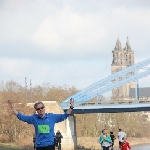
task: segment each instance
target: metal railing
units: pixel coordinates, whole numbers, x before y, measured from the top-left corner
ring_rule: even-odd
[[[115,101],[117,100],[105,101],[91,102],[82,102],[84,103],[79,102],[81,103],[75,102],[75,107],[92,106],[103,106],[107,105],[105,106],[112,105],[121,105],[121,104],[125,105],[140,104],[138,105],[142,104],[146,104],[150,103],[150,99],[146,99],[144,100],[121,100]],[[70,103],[67,102],[62,104],[65,104],[60,106],[64,107],[69,107],[70,105]]]

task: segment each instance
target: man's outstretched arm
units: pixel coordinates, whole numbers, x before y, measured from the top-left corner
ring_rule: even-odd
[[[32,116],[30,116],[24,115],[18,112],[15,108],[10,100],[8,100],[8,104],[10,108],[17,117],[19,120],[26,122],[29,124],[33,124],[34,120]]]
[[[9,99],[8,101],[8,105],[15,115],[19,114],[18,113],[18,112],[14,107],[11,101]]]

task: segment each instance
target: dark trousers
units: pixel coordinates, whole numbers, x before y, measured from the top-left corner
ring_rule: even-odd
[[[122,142],[119,141],[119,146],[120,146]]]
[[[36,147],[36,150],[55,150],[55,145],[50,145],[46,147]]]
[[[109,147],[102,146],[103,150],[109,150]]]
[[[113,141],[111,146],[113,147],[114,146],[114,142]]]

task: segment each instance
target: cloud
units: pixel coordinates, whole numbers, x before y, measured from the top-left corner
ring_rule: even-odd
[[[18,77],[23,75],[27,72],[29,67],[30,67],[31,63],[29,60],[21,59],[22,60],[14,59],[4,59],[6,58],[0,60],[0,62],[1,74],[5,76],[5,75],[7,76],[11,76]]]
[[[112,51],[115,46],[116,41],[119,35],[123,48],[125,45],[127,36],[129,36],[130,44],[135,53],[135,61],[136,63],[149,57],[149,52],[150,46],[149,42],[150,36],[150,24],[149,15],[150,17],[149,1],[142,2],[133,0],[132,2],[128,0],[127,1],[119,0],[121,1],[113,0],[115,1],[108,0],[104,1],[100,0],[85,0],[81,1],[77,0],[69,0],[63,1],[57,0],[53,1],[45,0],[32,0],[34,1],[26,0],[16,0],[12,1],[6,0],[4,1],[0,1],[0,50],[0,66],[2,71],[0,75],[1,79],[14,79],[24,84],[24,77],[32,78],[34,83],[36,84],[44,82],[50,82],[53,84],[62,84],[75,85],[79,88],[83,88],[109,75],[111,71]]]
[[[47,17],[40,25],[37,31],[33,36],[33,40],[34,44],[41,47],[41,50],[46,51],[46,53],[54,53],[57,55],[61,54],[60,55],[64,52],[70,53],[70,52],[76,55],[83,55],[88,52],[90,53],[94,47],[94,50],[98,44],[97,44],[100,40],[104,41],[107,37],[107,36],[104,25],[100,22],[99,23],[100,17],[101,16],[87,15],[80,15],[75,12],[71,12],[73,10],[65,8],[67,9],[62,10],[59,14],[52,16]]]
[[[81,62],[74,63],[74,62],[68,64],[68,63],[63,64],[61,63],[49,63],[41,62],[34,60],[31,61],[27,59],[21,60],[23,59],[1,59],[0,61],[1,75],[1,80],[7,80],[16,79],[14,80],[20,83],[24,86],[24,78],[26,77],[29,79],[27,80],[32,79],[32,81],[33,85],[37,85],[48,82],[53,85],[62,85],[66,84],[70,86],[74,85],[75,86],[80,88],[81,89],[86,87],[95,82],[101,78],[102,78],[108,73],[105,69],[105,64],[99,64],[100,68],[101,69],[97,70],[97,66],[95,66],[95,63],[86,62],[87,65],[83,65],[83,63]],[[94,65],[95,67],[92,66]]]

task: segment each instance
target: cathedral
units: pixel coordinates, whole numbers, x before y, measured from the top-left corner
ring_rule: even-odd
[[[117,40],[114,50],[112,51],[113,55],[113,58],[111,66],[111,72],[112,74],[124,69],[132,65],[134,65],[134,52],[131,48],[128,37],[127,38],[126,44],[124,48],[123,49],[119,38]],[[135,82],[133,82],[135,81],[131,82],[119,87],[112,90],[112,100],[129,100],[130,94],[129,95],[130,91],[131,88],[135,88]],[[134,74],[134,72],[131,72],[131,74]]]

